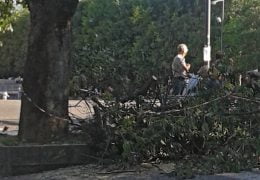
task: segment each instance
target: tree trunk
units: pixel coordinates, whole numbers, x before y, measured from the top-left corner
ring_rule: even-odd
[[[28,4],[30,12],[30,18],[31,25],[29,34],[28,53],[25,67],[23,87],[24,93],[22,100],[19,129],[19,138],[28,142],[47,142],[54,138],[65,134],[67,129],[67,121],[62,119],[68,117],[68,84],[69,76],[70,42],[71,38],[70,21],[76,9],[79,0],[29,0]]]

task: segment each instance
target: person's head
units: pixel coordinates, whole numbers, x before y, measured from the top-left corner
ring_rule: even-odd
[[[183,55],[184,58],[187,54],[188,50],[188,48],[186,44],[179,44],[177,48],[178,55],[179,54]]]

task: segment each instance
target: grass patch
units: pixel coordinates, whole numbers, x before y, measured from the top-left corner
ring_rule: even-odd
[[[19,140],[17,136],[2,136],[4,135],[0,136],[0,146],[15,146],[19,144]]]

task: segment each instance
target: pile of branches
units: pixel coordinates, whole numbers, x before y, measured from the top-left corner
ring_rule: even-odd
[[[138,104],[134,101],[126,101],[122,102],[114,100],[109,100],[101,101],[100,97],[91,97],[95,104],[94,109],[95,113],[92,126],[88,125],[85,129],[88,141],[99,157],[103,157],[114,155],[119,156],[121,160],[133,164],[143,162],[149,162],[165,160],[177,160],[192,155],[202,155],[218,157],[219,163],[234,162],[240,168],[257,163],[260,152],[260,139],[259,134],[260,124],[259,120],[260,114],[260,98],[255,96],[249,89],[242,87],[234,93],[223,90],[219,92],[204,92],[195,97],[172,97],[171,101],[163,105],[158,100],[156,104],[153,98],[150,102],[145,96],[138,95]]]

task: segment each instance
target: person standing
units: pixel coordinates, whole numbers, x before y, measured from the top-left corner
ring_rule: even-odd
[[[188,49],[187,45],[183,44],[179,44],[177,48],[177,53],[178,53],[175,57],[172,63],[173,82],[173,94],[176,95],[181,95],[184,88],[185,88],[186,84],[185,79],[189,78],[187,76],[187,75],[190,69],[191,65],[187,63],[186,64],[185,57],[188,53]]]

